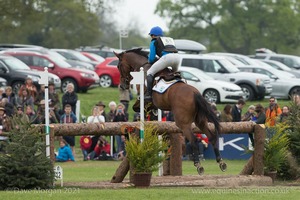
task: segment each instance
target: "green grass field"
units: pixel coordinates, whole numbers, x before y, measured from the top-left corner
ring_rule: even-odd
[[[215,188],[191,187],[153,187],[146,189],[129,188],[123,189],[86,189],[74,187],[67,187],[61,188],[58,186],[53,190],[20,190],[4,191],[0,192],[1,199],[29,199],[33,200],[38,199],[60,199],[70,199],[74,200],[81,199],[122,199],[126,200],[137,199],[159,199],[163,200],[176,199],[206,199],[211,200],[220,199],[228,199],[232,200],[245,199],[265,200],[269,199],[280,200],[284,198],[293,199],[298,199],[300,192],[300,187],[287,187],[275,183],[275,186],[271,187]],[[107,180],[111,180],[112,177],[120,163],[120,161],[78,161],[76,162],[59,163],[63,170],[64,183],[71,182],[93,182]],[[214,160],[207,160],[202,163],[205,168],[205,174],[218,174],[231,175],[238,174],[241,170],[246,161],[242,160],[227,160],[228,170],[224,173],[219,170],[218,166]],[[191,161],[183,161],[183,175],[198,175]],[[156,172],[153,176],[157,176]],[[58,181],[56,185],[60,185]]]

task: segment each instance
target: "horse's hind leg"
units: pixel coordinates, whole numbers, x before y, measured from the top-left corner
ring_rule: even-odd
[[[199,142],[193,133],[191,129],[192,128],[185,127],[187,128],[182,129],[184,135],[189,141],[191,145],[192,152],[192,156],[194,164],[194,165],[197,169],[198,174],[200,174],[200,175],[204,173],[204,169],[201,165],[199,158]]]
[[[208,136],[211,143],[213,147],[216,158],[216,160],[219,164],[220,169],[224,172],[227,168],[227,164],[222,160],[219,149],[219,137],[216,136],[209,132],[210,133],[206,135]]]

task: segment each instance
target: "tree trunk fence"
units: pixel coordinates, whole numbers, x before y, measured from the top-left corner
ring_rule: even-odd
[[[54,144],[54,140],[55,136],[72,136],[95,135],[105,135],[103,136],[121,135],[123,127],[140,127],[140,122],[108,122],[104,123],[95,123],[89,124],[85,123],[71,124],[50,124],[50,158],[55,163]],[[259,125],[252,122],[221,122],[221,134],[228,134],[254,133],[254,138],[255,148],[252,156],[248,161],[240,173],[240,175],[264,175],[264,165],[263,160],[264,152],[265,130],[264,125]],[[170,138],[171,152],[170,159],[163,163],[163,175],[167,175],[178,176],[182,175],[182,163],[181,158],[182,152],[181,143],[181,135],[182,131],[176,126],[174,122],[165,122],[151,121],[145,123],[153,125],[156,127],[159,134],[169,134]],[[111,180],[112,183],[121,183],[130,169],[128,159],[125,157],[116,171]],[[200,132],[202,131],[193,124],[192,129],[194,133]],[[214,132],[214,125],[209,122],[209,129]],[[44,126],[41,126],[41,131],[44,132]]]

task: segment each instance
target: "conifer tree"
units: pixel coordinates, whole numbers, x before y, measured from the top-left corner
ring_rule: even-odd
[[[32,189],[39,188],[43,189],[53,187],[54,173],[53,166],[49,158],[46,157],[46,147],[44,139],[45,135],[41,133],[39,128],[31,125],[27,117],[13,117],[11,120],[12,128],[8,136],[9,140],[7,145],[4,147],[5,153],[0,154],[0,189],[2,190],[11,188],[24,189]]]

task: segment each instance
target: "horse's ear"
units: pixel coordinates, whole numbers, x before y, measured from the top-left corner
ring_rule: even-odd
[[[120,54],[119,54],[114,51],[113,52],[117,58],[118,57],[120,60]]]

